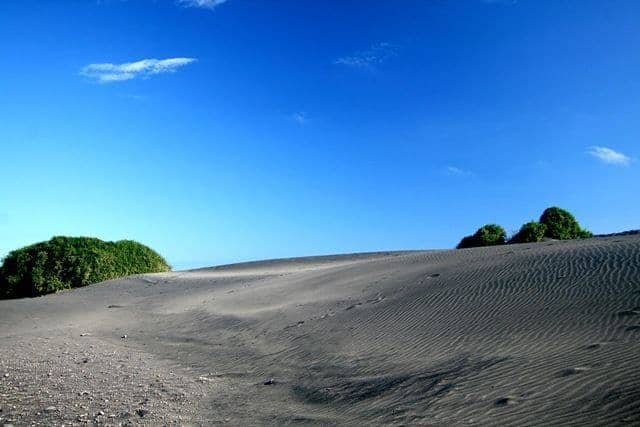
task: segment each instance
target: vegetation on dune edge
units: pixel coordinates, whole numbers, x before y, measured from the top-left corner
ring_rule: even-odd
[[[127,240],[111,242],[89,237],[71,237],[57,236],[47,241],[38,243],[10,252],[4,259],[0,269],[0,299],[28,297],[33,297],[65,289],[69,289],[135,274],[162,272],[170,271],[171,268],[164,258],[152,249],[135,241]],[[472,235],[466,236],[457,244],[457,249],[518,243],[528,243],[541,241],[545,239],[565,240],[592,237],[592,233],[582,228],[573,215],[567,211],[558,207],[549,207],[543,212],[538,221],[531,221],[526,223],[508,239],[504,228],[496,224],[488,224],[481,227]],[[620,234],[634,234],[640,232],[636,230]]]
[[[501,226],[494,224],[488,224],[481,227],[472,235],[464,237],[458,245],[458,249],[475,247],[501,245],[505,243],[506,239],[506,232]]]
[[[135,274],[171,271],[170,267],[164,258],[150,248],[135,241],[127,240],[112,242],[86,237],[68,237],[58,236],[47,241],[34,244],[11,252],[6,256],[0,269],[0,299],[38,296],[60,290],[85,286],[90,284]]]
[[[498,245],[506,243],[529,243],[542,241],[544,239],[566,240],[577,239],[592,237],[592,233],[582,228],[576,219],[570,212],[558,207],[548,207],[542,214],[539,221],[530,221],[523,225],[518,232],[513,235],[509,240],[506,240],[506,233],[501,226],[494,224],[489,224],[480,228],[472,235],[464,237],[457,246],[458,249],[476,247]]]

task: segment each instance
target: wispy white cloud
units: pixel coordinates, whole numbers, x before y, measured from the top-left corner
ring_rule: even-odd
[[[129,80],[139,77],[146,77],[158,74],[175,72],[179,68],[196,61],[194,58],[178,57],[177,58],[157,59],[145,59],[133,62],[117,64],[107,63],[100,63],[90,64],[82,68],[80,74],[101,83],[105,83]]]
[[[603,162],[608,164],[619,165],[627,165],[631,162],[631,158],[623,153],[619,152],[607,147],[598,146],[594,146],[589,148],[588,153],[593,156],[597,158]]]
[[[185,7],[193,7],[211,9],[211,10],[222,4],[228,0],[178,0],[178,3]]]
[[[130,93],[122,93],[118,95],[122,98],[124,98],[136,101],[142,101],[147,99],[147,96],[143,95],[134,94]]]
[[[472,175],[472,172],[462,169],[458,167],[449,165],[445,168],[445,172],[447,175],[454,176],[468,176]]]
[[[340,65],[357,68],[366,68],[381,64],[391,58],[397,55],[397,49],[395,45],[386,42],[382,42],[374,45],[366,50],[358,52],[352,55],[341,57],[335,60],[334,63]]]
[[[300,125],[305,125],[309,123],[309,119],[306,113],[304,112],[297,112],[291,115],[291,119]]]

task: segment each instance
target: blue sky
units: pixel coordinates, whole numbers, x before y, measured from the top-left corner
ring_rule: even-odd
[[[497,222],[511,232],[552,204],[571,210],[585,226],[598,234],[640,227],[640,49],[640,1],[438,0],[380,2],[279,0],[176,1],[172,0],[32,1],[0,1],[0,143],[2,147],[0,214],[0,256],[18,247],[58,235],[89,235],[109,240],[136,239],[158,249],[177,269],[254,259],[363,251],[451,247],[484,223]]]

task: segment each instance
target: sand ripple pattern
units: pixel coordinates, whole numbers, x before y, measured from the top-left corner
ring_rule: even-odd
[[[230,424],[409,425],[640,425],[640,235],[602,237],[570,242],[550,242],[464,250],[379,253],[269,261],[193,271],[133,277],[49,297],[11,303],[0,302],[1,320],[17,326],[1,326],[0,336],[18,340],[22,333],[47,333],[47,327],[32,318],[37,311],[51,325],[74,325],[91,309],[97,313],[89,332],[115,346],[123,330],[131,331],[127,345],[152,357],[172,363],[193,373],[193,378],[215,378],[217,386],[197,405],[210,413],[199,414],[206,420],[225,420]]]

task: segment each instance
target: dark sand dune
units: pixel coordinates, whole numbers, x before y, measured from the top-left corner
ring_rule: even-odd
[[[259,262],[182,272],[131,277],[35,299],[0,301],[0,402],[2,422],[78,423],[83,421],[112,423],[276,424],[557,425],[640,425],[640,235],[604,237],[570,242],[550,242],[465,250],[365,254]]]

